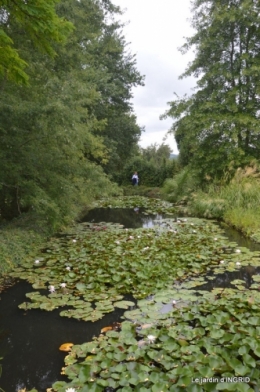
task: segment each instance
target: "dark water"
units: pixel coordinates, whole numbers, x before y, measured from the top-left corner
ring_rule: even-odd
[[[20,389],[30,389],[35,388],[40,392],[44,392],[57,380],[67,380],[65,376],[60,375],[61,369],[64,365],[64,359],[66,353],[59,351],[59,345],[68,342],[79,344],[92,340],[93,335],[99,335],[101,329],[115,322],[119,322],[125,310],[119,309],[107,315],[101,320],[94,323],[74,320],[59,316],[60,310],[49,312],[34,309],[26,312],[17,306],[26,300],[25,293],[33,291],[30,284],[22,281],[1,294],[0,309],[0,356],[3,357],[2,364],[3,371],[0,380],[0,387],[6,392],[16,392]],[[81,221],[110,222],[119,223],[129,228],[146,227],[151,227],[156,219],[162,219],[160,215],[152,216],[142,215],[141,210],[127,209],[97,209],[88,213]]]
[[[3,371],[0,381],[0,387],[6,392],[16,392],[20,389],[25,388],[30,389],[35,388],[40,392],[44,392],[57,380],[67,380],[59,373],[64,365],[64,358],[67,354],[59,351],[59,345],[68,342],[79,344],[92,340],[93,336],[99,334],[102,328],[120,320],[125,310],[118,309],[114,312],[107,315],[101,320],[95,323],[80,321],[59,317],[59,310],[48,312],[35,309],[27,312],[19,309],[18,305],[26,300],[25,294],[33,290],[30,284],[22,281],[1,294],[0,309],[0,356],[4,356],[2,361]],[[94,209],[81,221],[106,222],[120,223],[129,228],[152,227],[155,220],[161,220],[163,216],[147,216],[142,214],[142,210],[126,209]],[[214,281],[210,281],[204,288],[210,290],[214,287],[227,287],[233,279],[244,279],[247,285],[251,285],[251,276],[255,273],[260,273],[260,269],[256,271],[253,267],[244,267],[237,271],[216,276]],[[231,241],[236,241],[239,246],[246,246],[254,250],[260,250],[260,246],[242,238],[237,232],[232,230],[226,233]]]
[[[119,208],[115,209],[107,208],[96,208],[90,211],[86,216],[82,218],[81,222],[91,222],[95,223],[106,222],[119,223],[123,225],[127,228],[135,228],[146,227],[148,228],[154,226],[155,220],[160,220],[164,217],[161,215],[145,215],[142,213],[144,209],[136,207],[137,208],[129,209]]]
[[[119,309],[107,315],[101,320],[94,323],[74,320],[65,318],[59,316],[59,310],[48,312],[35,309],[26,312],[18,308],[18,305],[26,300],[25,293],[33,291],[30,284],[23,281],[9,289],[3,294],[0,303],[0,312],[1,316],[0,321],[1,329],[5,335],[1,343],[1,350],[3,371],[0,381],[0,387],[6,392],[15,392],[22,388],[32,389],[34,387],[41,392],[46,391],[57,379],[66,381],[65,377],[60,375],[61,368],[64,366],[64,358],[67,353],[59,351],[59,346],[64,343],[71,342],[75,344],[80,344],[92,340],[93,335],[98,335],[103,327],[110,325],[115,321],[119,321],[125,310]]]

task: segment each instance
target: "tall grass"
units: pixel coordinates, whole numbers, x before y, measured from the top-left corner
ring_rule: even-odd
[[[184,170],[177,175],[172,179],[165,182],[163,190],[166,199],[171,201],[177,203],[186,198],[187,200],[188,213],[195,216],[209,218],[222,219],[230,225],[241,231],[258,242],[260,242],[260,174],[257,165],[242,169],[239,169],[232,180],[227,184],[212,184],[208,186],[207,191],[200,190],[194,178],[192,178],[189,172]]]
[[[174,203],[178,203],[186,200],[196,188],[197,184],[197,180],[195,175],[189,168],[185,168],[177,174],[171,179],[167,179],[163,184],[162,193],[165,199],[169,201]]]

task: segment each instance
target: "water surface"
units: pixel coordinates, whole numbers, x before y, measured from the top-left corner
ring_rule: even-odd
[[[59,351],[59,345],[68,342],[79,344],[92,340],[94,335],[99,335],[101,329],[105,326],[111,325],[114,321],[119,321],[125,310],[116,309],[113,313],[108,314],[101,320],[94,323],[65,318],[59,316],[60,309],[50,312],[36,309],[26,312],[17,306],[26,300],[25,294],[33,290],[30,284],[22,281],[1,294],[0,309],[0,330],[2,331],[0,343],[0,356],[4,357],[2,361],[3,371],[0,381],[0,387],[6,392],[16,392],[20,389],[27,388],[27,390],[35,388],[40,392],[44,392],[57,380],[67,380],[60,373],[64,363],[65,353]],[[141,209],[123,209],[99,208],[89,212],[81,221],[121,223],[128,228],[151,227],[164,217],[160,215],[143,215]],[[252,283],[251,276],[256,273],[260,273],[260,269],[247,266],[233,272],[229,272],[219,275],[200,288],[210,290],[215,287],[234,287],[229,283],[235,279],[245,280],[247,288]],[[260,250],[260,245],[244,238],[234,230],[226,228],[226,234],[230,240],[237,242],[239,246],[245,246],[253,250]]]

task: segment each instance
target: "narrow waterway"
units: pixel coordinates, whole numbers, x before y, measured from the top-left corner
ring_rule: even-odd
[[[35,388],[40,392],[45,392],[55,381],[65,379],[60,373],[63,366],[66,353],[59,351],[59,345],[68,342],[79,344],[92,340],[93,336],[98,335],[103,327],[119,321],[125,310],[118,309],[107,315],[101,320],[94,323],[59,317],[60,309],[50,312],[43,311],[36,309],[28,311],[20,310],[17,306],[26,300],[25,294],[33,290],[30,284],[22,280],[1,294],[0,309],[0,329],[1,333],[0,354],[3,358],[2,363],[3,371],[0,381],[0,387],[6,392],[17,392],[21,389],[30,389]],[[94,209],[82,221],[103,222],[113,222],[122,224],[126,227],[131,228],[145,227],[149,228],[162,219],[162,216],[143,215],[141,209]],[[210,290],[214,287],[229,287],[231,281],[235,279],[245,280],[247,286],[251,284],[251,276],[255,273],[260,273],[260,269],[256,269],[252,267],[244,267],[237,271],[218,275],[202,288]],[[231,241],[237,242],[239,246],[245,246],[252,250],[260,250],[260,246],[244,238],[235,231],[226,229],[226,234]]]

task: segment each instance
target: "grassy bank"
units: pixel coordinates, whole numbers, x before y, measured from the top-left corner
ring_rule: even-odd
[[[244,169],[239,169],[232,180],[228,183],[219,183],[210,185],[201,190],[200,186],[197,184],[193,174],[185,169],[174,178],[166,181],[163,190],[164,198],[178,205],[181,212],[189,215],[206,218],[223,220],[229,225],[235,228],[255,241],[260,243],[260,170],[255,163],[253,165]]]

